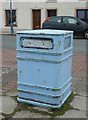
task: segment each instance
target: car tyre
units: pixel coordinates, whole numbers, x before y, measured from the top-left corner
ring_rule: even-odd
[[[88,38],[88,31],[87,29],[84,33],[84,36],[87,40]]]

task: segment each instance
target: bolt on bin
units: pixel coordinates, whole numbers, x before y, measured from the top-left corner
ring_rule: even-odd
[[[23,31],[17,32],[17,57],[18,77],[18,95],[17,100],[20,102],[22,102],[39,106],[45,107],[56,108],[60,108],[62,105],[64,103],[71,93],[71,81],[72,77],[71,73],[72,65],[72,58],[73,38],[73,31],[54,30],[50,30],[45,29],[41,30],[37,30]]]

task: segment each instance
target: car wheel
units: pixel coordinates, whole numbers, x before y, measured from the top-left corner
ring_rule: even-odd
[[[84,36],[87,40],[88,38],[88,31],[87,29],[84,33]]]

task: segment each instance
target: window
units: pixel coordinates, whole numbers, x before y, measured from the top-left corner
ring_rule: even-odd
[[[56,16],[57,14],[57,10],[55,9],[51,9],[53,10],[47,10],[47,17]]]
[[[76,17],[88,23],[88,9],[77,9],[76,12]]]
[[[76,24],[77,22],[77,20],[73,18],[65,17],[63,17],[63,23]]]
[[[53,3],[57,2],[57,0],[46,0],[46,2]]]
[[[5,11],[6,15],[6,26],[10,26],[10,10],[7,10]],[[18,25],[16,23],[16,10],[12,10],[12,20],[13,26],[14,26]]]
[[[53,18],[49,20],[49,21],[61,23],[61,17],[53,17]]]

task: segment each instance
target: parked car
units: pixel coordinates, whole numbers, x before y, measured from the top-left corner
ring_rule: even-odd
[[[65,30],[69,30],[74,31],[74,36],[84,36],[87,40],[88,38],[88,24],[79,19],[75,17],[69,16],[51,16],[53,17],[49,17],[43,22],[42,27],[42,29],[50,29]]]

